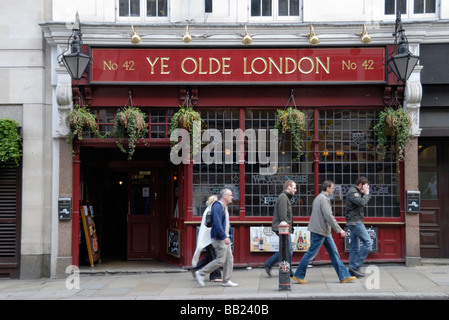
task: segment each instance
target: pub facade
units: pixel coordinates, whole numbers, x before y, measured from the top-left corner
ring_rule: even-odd
[[[51,218],[48,223],[48,261],[51,277],[63,277],[67,266],[95,265],[116,260],[160,260],[189,269],[196,244],[196,237],[207,197],[227,187],[233,191],[234,199],[230,209],[235,266],[261,266],[279,245],[270,228],[274,204],[286,179],[295,181],[299,188],[292,201],[294,220],[294,264],[298,263],[311,242],[307,228],[312,202],[324,180],[334,180],[333,212],[341,226],[345,227],[344,211],[346,191],[360,175],[370,179],[372,199],[365,209],[365,223],[376,245],[368,257],[368,263],[397,262],[415,265],[420,263],[419,213],[407,212],[407,191],[418,191],[418,148],[420,103],[422,94],[420,78],[421,64],[416,67],[407,83],[399,82],[385,64],[394,49],[395,9],[392,14],[386,1],[361,1],[366,7],[337,8],[331,1],[274,1],[268,8],[265,1],[136,1],[108,0],[89,3],[52,1],[50,19],[40,23],[49,53],[52,158],[51,165]],[[396,108],[400,103],[410,115],[412,136],[404,161],[398,161],[394,137],[390,136],[385,157],[378,155],[376,126],[381,111],[388,106]],[[114,125],[118,113],[128,107],[136,107],[145,114],[146,136],[138,140],[132,158],[118,148]],[[81,79],[74,81],[58,58],[67,48],[78,10],[84,50],[92,59]],[[173,147],[188,138],[171,133],[172,119],[181,106],[194,108],[205,122],[194,135],[197,153],[186,155]],[[402,18],[412,53],[419,54],[422,26],[429,26],[429,20],[449,17],[449,9],[440,4],[435,13],[412,15],[412,5]],[[305,114],[305,128],[300,153],[291,134],[275,131],[277,112],[294,107]],[[77,105],[85,106],[96,118],[100,138],[88,129],[70,145],[65,141],[71,131],[65,119]],[[335,235],[335,240],[343,261],[348,261],[347,243]],[[313,262],[318,264],[331,262],[323,249]],[[364,23],[372,40],[369,44],[360,42]],[[318,44],[309,42],[313,30],[320,40]],[[122,141],[126,152],[129,147],[127,139]],[[342,13],[335,22],[335,12]]]

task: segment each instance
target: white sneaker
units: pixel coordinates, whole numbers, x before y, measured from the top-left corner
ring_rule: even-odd
[[[198,282],[201,286],[205,286],[204,280],[204,276],[201,276],[199,273],[199,271],[196,271],[195,274],[196,278]]]
[[[237,287],[238,285],[239,284],[232,282],[230,279],[228,282],[224,283],[222,283],[222,286],[225,287]]]

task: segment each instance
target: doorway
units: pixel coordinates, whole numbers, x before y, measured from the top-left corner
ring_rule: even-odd
[[[419,142],[419,187],[421,194],[420,233],[421,256],[424,258],[449,258],[449,234],[447,231],[449,227],[449,190],[448,186],[449,176],[449,140],[433,138],[429,139],[421,138]]]
[[[168,178],[174,169],[169,163],[169,156],[168,149],[146,150],[138,150],[131,161],[123,160],[123,156],[114,149],[99,149],[92,148],[81,152],[87,157],[82,160],[82,202],[93,206],[95,214],[94,219],[96,224],[102,263],[108,261],[149,260],[156,259],[165,260],[166,256],[164,232],[168,228],[170,201],[174,195]],[[85,243],[80,245],[80,263],[85,261],[84,253]]]

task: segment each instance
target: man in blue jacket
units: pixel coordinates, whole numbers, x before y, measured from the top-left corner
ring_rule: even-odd
[[[216,258],[201,269],[195,272],[196,279],[201,286],[204,286],[204,280],[206,275],[214,271],[220,267],[223,266],[222,286],[229,287],[235,287],[239,285],[230,280],[233,270],[233,261],[234,261],[231,247],[230,234],[230,228],[229,215],[227,206],[232,203],[233,197],[231,189],[224,188],[220,193],[219,200],[214,203],[211,210],[212,225],[211,230],[211,236],[212,244],[217,254]]]

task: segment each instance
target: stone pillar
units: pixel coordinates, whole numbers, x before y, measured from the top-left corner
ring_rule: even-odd
[[[418,139],[421,132],[419,125],[420,104],[422,96],[422,86],[420,80],[420,73],[423,67],[421,66],[416,66],[406,85],[405,90],[404,110],[409,114],[411,121],[410,133],[411,133],[411,140],[407,147],[404,165],[404,198],[407,190],[418,190],[418,178],[419,174],[418,167]],[[408,213],[405,209],[405,235],[406,247],[405,258],[406,266],[417,266],[421,264],[420,247],[420,238],[419,221],[420,213]],[[412,51],[418,51],[420,48],[411,46]]]

